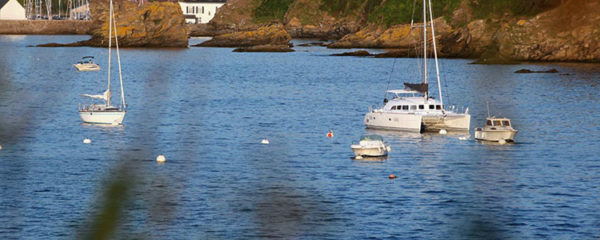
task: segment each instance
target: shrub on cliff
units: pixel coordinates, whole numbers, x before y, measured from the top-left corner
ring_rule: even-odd
[[[261,4],[254,11],[254,15],[255,21],[259,22],[282,21],[290,6],[295,0],[263,0]]]

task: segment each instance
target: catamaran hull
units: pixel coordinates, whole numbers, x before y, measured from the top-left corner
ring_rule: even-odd
[[[495,131],[491,130],[492,131],[484,130],[476,130],[475,133],[475,139],[479,140],[497,142],[503,140],[507,142],[514,142],[514,139],[517,133],[516,129],[511,131],[509,130],[499,130]]]
[[[470,120],[471,116],[468,114],[452,114],[454,115],[438,116],[423,116],[423,121],[424,131],[431,132],[437,132],[441,130],[452,131],[469,131],[470,125]]]
[[[74,64],[73,66],[79,71],[100,71],[101,69],[102,68],[98,65],[94,64]]]
[[[96,112],[88,111],[80,111],[79,114],[84,123],[99,124],[122,124],[124,117],[126,113],[125,111],[110,111],[102,112],[94,111]]]
[[[398,131],[417,132],[421,132],[422,126],[422,116],[418,115],[411,114],[395,113],[375,112],[371,112],[366,114],[364,121],[366,128],[370,129],[389,130]]]

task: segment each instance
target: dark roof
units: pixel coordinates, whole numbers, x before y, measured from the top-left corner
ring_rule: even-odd
[[[207,3],[225,3],[228,1],[224,0],[180,0],[180,2],[187,2],[202,3],[206,2]],[[0,0],[1,1],[3,0]]]
[[[7,0],[0,0],[0,9],[9,1]]]

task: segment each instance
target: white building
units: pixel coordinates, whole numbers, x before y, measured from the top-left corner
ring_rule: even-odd
[[[179,3],[181,7],[187,23],[197,24],[202,23],[208,23],[214,16],[218,8],[222,7],[226,2],[226,0],[180,0]]]
[[[17,0],[0,0],[0,20],[26,20],[25,9]]]

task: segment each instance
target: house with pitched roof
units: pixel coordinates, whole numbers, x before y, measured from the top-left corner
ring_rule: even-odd
[[[25,8],[16,0],[0,0],[0,20],[28,20],[26,19]]]
[[[208,23],[214,16],[218,8],[222,7],[226,2],[226,0],[180,0],[179,3],[180,5],[187,23],[194,24]]]

